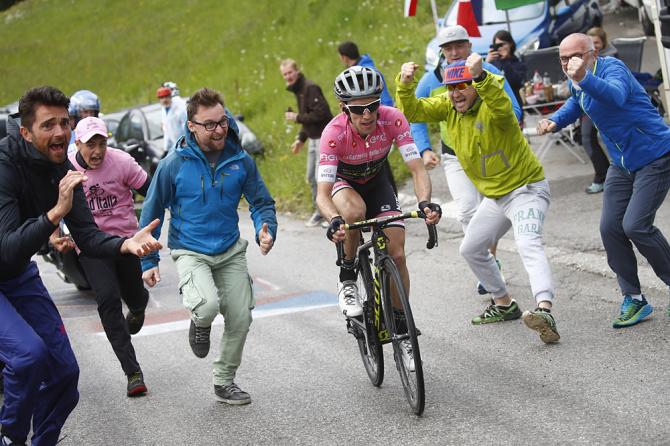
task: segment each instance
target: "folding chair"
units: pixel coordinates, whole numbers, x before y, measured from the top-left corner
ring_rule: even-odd
[[[565,75],[562,70],[559,59],[559,49],[558,45],[553,47],[543,48],[535,50],[530,50],[523,54],[523,62],[526,64],[528,80],[531,80],[536,70],[541,76],[546,72],[550,76],[552,83],[558,83],[565,79]]]
[[[628,66],[629,69],[634,72],[640,72],[642,63],[644,44],[646,40],[645,36],[640,37],[628,38],[614,38],[611,43],[617,50],[617,57]]]

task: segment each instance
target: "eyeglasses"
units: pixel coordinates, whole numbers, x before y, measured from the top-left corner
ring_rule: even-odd
[[[451,84],[447,85],[448,92],[452,92],[456,90],[462,91],[465,90],[471,85],[472,81],[466,81],[455,84]]]
[[[208,121],[204,123],[202,123],[195,121],[190,121],[194,124],[200,125],[204,127],[206,131],[212,132],[219,126],[223,129],[227,128],[229,124],[228,122],[228,118],[224,116],[224,118],[218,122]]]
[[[371,102],[367,104],[361,105],[344,105],[351,113],[358,115],[363,115],[366,111],[371,114],[375,112],[379,108],[380,104],[380,99]]]
[[[583,56],[595,50],[591,49],[583,53],[569,56],[560,56],[559,59],[561,64],[567,64],[572,57],[577,57],[581,59],[583,58]]]

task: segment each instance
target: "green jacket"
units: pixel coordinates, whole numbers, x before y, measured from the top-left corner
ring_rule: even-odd
[[[503,89],[504,77],[488,73],[481,82],[472,82],[480,97],[466,113],[458,113],[453,106],[447,93],[427,98],[416,99],[414,91],[417,84],[416,78],[411,84],[401,83],[399,74],[396,80],[397,105],[410,122],[442,122],[446,125],[455,153],[465,172],[482,195],[491,198],[499,198],[526,184],[540,181],[545,178],[542,165],[531,150],[520,129],[509,98]]]

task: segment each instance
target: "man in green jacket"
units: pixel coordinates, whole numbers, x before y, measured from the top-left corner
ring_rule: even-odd
[[[542,166],[531,150],[520,129],[509,98],[503,89],[504,77],[484,71],[480,54],[474,53],[465,60],[448,65],[444,77],[448,93],[432,97],[416,99],[414,91],[417,83],[414,74],[419,66],[412,62],[404,64],[396,82],[397,90],[397,105],[411,122],[445,122],[454,144],[453,148],[465,172],[484,197],[468,226],[459,250],[478,279],[493,296],[492,302],[481,315],[471,320],[475,325],[517,319],[521,316],[528,327],[538,332],[542,341],[546,343],[556,342],[560,339],[551,310],[554,294],[550,267],[544,251],[542,237],[544,218],[550,203],[549,185],[545,178]],[[511,227],[514,231],[515,241],[528,275],[537,309],[522,313],[515,300],[511,298],[489,247],[496,243]]]

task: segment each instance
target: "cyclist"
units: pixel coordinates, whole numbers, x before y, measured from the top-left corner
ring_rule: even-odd
[[[465,61],[458,61],[447,66],[444,77],[449,94],[419,99],[415,97],[416,80],[414,74],[418,66],[412,62],[404,63],[396,82],[398,106],[413,121],[445,121],[454,143],[453,148],[465,172],[484,197],[467,227],[459,250],[475,275],[492,294],[493,301],[482,314],[471,321],[476,325],[522,318],[528,327],[539,332],[541,340],[546,343],[557,342],[559,337],[551,310],[554,294],[550,267],[544,251],[542,235],[545,215],[550,203],[549,187],[541,164],[531,150],[519,127],[510,98],[504,91],[504,78],[484,70],[482,56],[473,52]],[[489,248],[508,231],[512,226],[518,250],[528,274],[537,309],[522,314],[515,300],[510,297],[500,271]]]
[[[68,113],[70,116],[70,121],[71,129],[74,130],[79,121],[87,117],[98,117],[100,112],[101,106],[100,100],[96,94],[89,90],[79,90],[72,95],[70,99],[70,104],[68,108]],[[75,143],[75,132],[72,130],[68,148],[68,155],[77,151],[77,147]]]
[[[166,81],[157,90],[157,97],[161,105],[163,112],[163,119],[162,123],[164,134],[164,147],[166,154],[174,149],[176,143],[183,134],[187,119],[186,101],[180,97],[180,92],[175,82]]]
[[[426,223],[436,224],[441,216],[440,206],[431,202],[431,182],[411,135],[408,122],[397,108],[379,105],[384,83],[381,76],[377,71],[367,67],[353,66],[340,73],[335,80],[334,91],[340,103],[341,112],[324,129],[320,145],[320,161],[318,175],[317,204],[322,215],[330,221],[326,236],[333,242],[344,241],[344,261],[339,273],[338,296],[340,309],[345,316],[354,317],[363,314],[359,301],[354,260],[360,235],[357,231],[345,232],[341,225],[365,219],[389,215],[399,215],[401,211],[397,196],[393,188],[386,159],[394,141],[411,172],[419,208],[426,213]],[[406,290],[409,296],[410,281],[405,259],[404,247],[405,235],[403,222],[390,224],[384,231],[389,240],[388,250],[397,265]],[[402,328],[404,317],[402,310],[395,308],[395,314]],[[411,358],[411,352],[405,344],[407,356]]]

